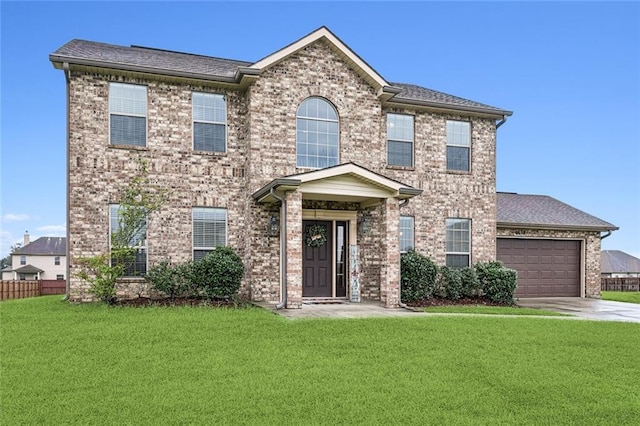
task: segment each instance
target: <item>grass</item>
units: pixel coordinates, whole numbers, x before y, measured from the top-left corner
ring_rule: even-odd
[[[518,317],[440,316],[436,317],[302,320],[291,321],[259,309],[234,310],[199,308],[113,308],[97,305],[68,305],[55,296],[0,302],[0,370],[1,424],[457,424],[555,424],[637,424],[640,413],[637,358],[640,345],[640,325],[627,323],[575,321]]]
[[[608,291],[601,291],[601,298],[604,300],[616,301],[632,303],[640,304],[640,292],[630,292]]]
[[[512,315],[531,316],[569,316],[562,313],[539,309],[515,307],[505,307],[480,305],[470,306],[466,305],[458,306],[452,305],[450,306],[434,306],[424,308],[425,312],[434,313],[449,313],[472,314]]]

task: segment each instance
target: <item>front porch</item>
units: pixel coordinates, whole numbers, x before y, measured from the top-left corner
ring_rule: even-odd
[[[421,194],[420,190],[390,179],[351,163],[328,168],[275,179],[254,193],[253,198],[259,204],[280,204],[280,297],[278,308],[299,309],[305,304],[311,305],[311,298],[326,298],[356,303],[362,301],[363,289],[368,299],[375,298],[384,308],[396,308],[399,304],[400,259],[399,242],[400,207],[412,197]],[[366,283],[375,283],[375,289],[361,287],[361,280],[364,276]],[[375,212],[374,224],[366,224],[364,218]],[[328,203],[333,204],[331,209],[322,206]]]

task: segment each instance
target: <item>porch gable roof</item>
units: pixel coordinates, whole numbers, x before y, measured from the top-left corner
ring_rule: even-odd
[[[422,190],[404,184],[367,169],[352,162],[347,163],[327,168],[274,179],[251,195],[258,203],[273,202],[277,200],[272,194],[272,190],[280,195],[286,191],[299,189],[304,199],[334,201],[366,203],[374,203],[382,199],[392,197],[403,199],[411,198],[422,193]]]

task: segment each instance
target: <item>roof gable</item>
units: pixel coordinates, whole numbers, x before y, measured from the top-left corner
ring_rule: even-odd
[[[417,189],[369,170],[351,162],[340,165],[284,177],[276,179],[261,188],[253,194],[253,198],[259,202],[267,202],[276,201],[271,192],[277,190],[282,191],[298,189],[302,192],[304,199],[318,199],[340,201],[366,202],[383,198],[394,197],[401,199],[411,198],[422,193],[422,189]]]
[[[352,68],[381,94],[384,88],[389,86],[385,79],[378,73],[326,27],[323,26],[298,40],[279,50],[256,62],[249,67],[261,71],[274,65],[289,57],[309,45],[321,40],[327,42],[332,49],[349,64]]]

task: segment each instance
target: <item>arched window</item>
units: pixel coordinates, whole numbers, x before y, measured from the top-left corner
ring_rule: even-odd
[[[299,107],[297,113],[297,167],[306,168],[325,168],[339,164],[339,122],[336,110],[327,100],[317,97],[311,97],[302,102]]]

